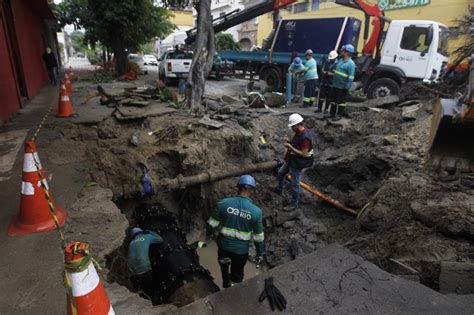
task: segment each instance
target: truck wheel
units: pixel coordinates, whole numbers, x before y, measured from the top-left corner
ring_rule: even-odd
[[[379,98],[388,96],[393,95],[398,95],[400,90],[400,86],[393,80],[389,78],[379,78],[381,79],[377,79],[370,84],[367,93],[368,98],[371,99]]]
[[[275,68],[267,68],[262,71],[261,78],[266,83],[268,91],[278,91],[280,88],[282,83],[280,74],[279,73]]]

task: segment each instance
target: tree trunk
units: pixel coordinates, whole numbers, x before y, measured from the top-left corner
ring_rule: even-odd
[[[194,53],[191,67],[186,85],[186,103],[191,112],[198,114],[201,114],[203,110],[202,97],[204,93],[206,78],[212,69],[213,62],[215,51],[215,42],[214,31],[212,25],[212,18],[210,6],[211,4],[211,0],[200,0],[196,9],[198,13],[197,22],[197,32]]]
[[[126,73],[129,69],[127,59],[127,54],[125,50],[125,46],[119,36],[116,36],[116,37],[112,44],[112,49],[114,53],[115,61],[116,65],[115,66],[118,77]]]

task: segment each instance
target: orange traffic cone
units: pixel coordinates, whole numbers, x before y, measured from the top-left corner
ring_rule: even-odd
[[[74,73],[71,66],[70,66],[68,70],[69,77],[71,82],[72,82],[74,77]]]
[[[60,96],[58,108],[57,113],[57,117],[69,117],[74,113],[73,108],[68,95],[67,90],[63,90],[62,87],[60,91]],[[61,83],[61,87],[63,86]]]
[[[65,249],[66,282],[68,287],[67,304],[67,314],[90,315],[99,315],[106,314],[111,315],[115,314],[89,254],[89,243],[73,242],[67,245]]]
[[[71,81],[70,75],[67,73],[66,72],[64,79],[66,87],[68,94],[69,94],[73,91],[73,87]]]
[[[33,141],[26,141],[25,144],[22,182],[20,208],[20,214],[14,218],[8,229],[8,236],[18,236],[38,232],[47,231],[55,229],[55,224],[49,208],[47,200],[41,186],[41,181],[48,190],[48,185]],[[63,209],[55,207],[55,212],[60,226],[63,226],[66,218],[66,215]],[[54,205],[53,199],[49,196],[50,202]],[[37,165],[39,169],[41,176],[38,176]]]

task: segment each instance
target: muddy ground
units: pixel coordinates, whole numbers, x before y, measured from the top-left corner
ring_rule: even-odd
[[[266,219],[266,267],[271,268],[334,242],[338,242],[389,272],[409,276],[434,289],[439,289],[440,263],[446,261],[474,263],[473,239],[474,233],[474,175],[469,173],[444,176],[430,170],[424,164],[433,100],[426,98],[412,120],[403,120],[402,108],[394,107],[379,111],[356,109],[349,109],[350,119],[336,125],[309,112],[302,112],[307,126],[314,136],[316,160],[312,168],[305,171],[303,181],[358,211],[363,209],[357,218],[326,204],[305,192],[302,200],[301,213],[288,212],[289,195],[279,196],[270,191],[276,184],[275,173],[263,172],[255,174],[258,184],[253,202],[263,209]],[[209,170],[219,170],[282,158],[284,151],[281,139],[291,135],[287,126],[287,111],[250,109],[236,100],[214,101],[207,109],[207,114],[225,124],[221,129],[210,128],[198,122],[203,117],[195,117],[182,108],[169,115],[121,121],[110,115],[99,123],[51,125],[52,133],[57,132],[57,140],[52,143],[51,152],[61,152],[61,159],[81,159],[87,167],[88,183],[111,189],[115,201],[133,225],[133,211],[143,187],[140,181],[144,168],[148,169],[155,186],[164,178],[193,175]],[[202,238],[206,220],[215,207],[218,200],[235,193],[236,177],[217,182],[174,191],[157,191],[152,199],[177,214],[190,242]],[[75,96],[78,101],[95,88],[86,82]],[[411,267],[412,271],[393,263],[391,258]],[[138,146],[129,142],[133,135],[138,139]],[[150,106],[168,106],[162,102]],[[260,136],[264,136],[266,143],[261,143]]]

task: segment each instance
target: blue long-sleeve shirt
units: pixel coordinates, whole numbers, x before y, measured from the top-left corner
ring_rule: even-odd
[[[346,60],[342,59],[337,62],[334,70],[334,74],[332,84],[333,87],[341,89],[348,90],[351,88],[354,79],[355,73],[355,65],[351,58]]]
[[[238,195],[233,197],[224,199],[219,202],[217,210],[213,213],[207,222],[210,229],[219,229],[219,236],[217,240],[219,248],[237,254],[248,254],[249,244],[253,237],[256,248],[257,255],[260,256],[264,254],[264,235],[262,219],[262,210],[254,205],[250,199],[243,196]]]

